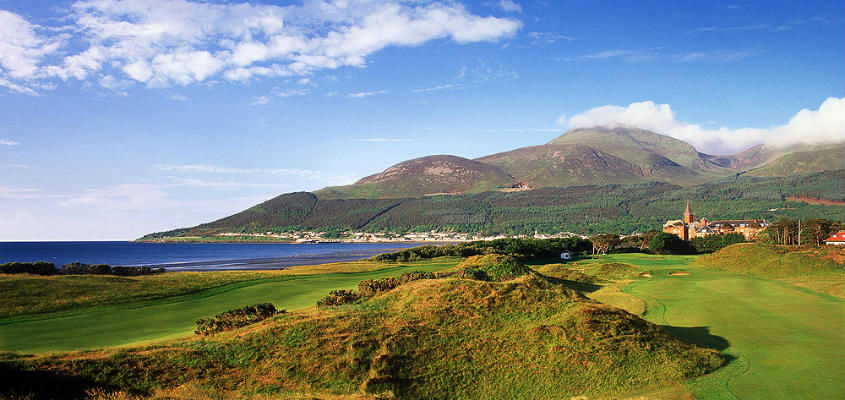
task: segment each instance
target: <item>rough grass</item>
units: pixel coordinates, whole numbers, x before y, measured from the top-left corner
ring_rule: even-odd
[[[693,265],[702,267],[740,273],[763,278],[782,280],[811,290],[841,298],[845,297],[845,250],[840,246],[807,247],[783,246],[754,243],[744,243],[730,246],[712,254],[700,257]]]
[[[308,392],[316,397],[375,395],[402,398],[451,398],[455,399],[609,397],[631,395],[673,385],[715,369],[724,361],[718,352],[682,342],[658,327],[627,312],[591,301],[565,285],[531,274],[505,282],[486,282],[452,277],[413,281],[357,304],[300,311],[283,315],[245,331],[228,332],[209,340],[189,340],[164,346],[95,353],[66,354],[5,361],[2,365],[16,364],[14,370],[73,377],[78,386],[69,385],[67,390],[85,390],[94,387],[140,395],[161,396],[191,390],[217,398],[262,398],[266,396],[289,398]],[[21,372],[3,374],[8,380]]]
[[[507,255],[493,254],[487,255],[480,255],[468,257],[456,267],[460,271],[466,271],[470,270],[470,274],[477,270],[490,279],[497,281],[503,281],[513,279],[530,273],[531,270],[514,257]]]

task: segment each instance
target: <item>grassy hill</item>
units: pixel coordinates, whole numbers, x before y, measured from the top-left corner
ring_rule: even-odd
[[[148,235],[142,239],[152,240],[166,237],[205,236],[220,232],[260,232],[297,228],[319,230],[328,227],[373,231],[426,231],[437,229],[471,232],[533,234],[535,230],[550,233],[565,231],[586,233],[643,231],[661,227],[666,220],[679,218],[687,200],[692,201],[696,215],[710,219],[764,218],[770,220],[787,217],[842,219],[843,206],[786,201],[792,196],[845,202],[845,169],[784,178],[735,177],[684,188],[673,185],[658,183],[626,185],[551,187],[534,190],[505,193],[499,192],[399,199],[323,199],[309,193],[294,193],[280,196],[227,218],[190,228]]]
[[[758,277],[781,280],[822,293],[842,298],[845,296],[845,249],[840,246],[824,246],[820,248],[771,245],[755,243],[743,243],[727,247],[713,254],[703,256],[694,262],[696,266],[740,273]]]
[[[435,194],[475,193],[492,190],[502,186],[510,186],[514,180],[511,176],[494,166],[459,157],[447,155],[436,155],[404,161],[391,167],[380,173],[366,177],[349,186],[329,187],[316,192],[319,197],[324,199],[347,198],[398,198],[417,197]]]
[[[314,308],[283,314],[258,325],[232,332],[149,347],[25,358],[7,357],[0,364],[4,390],[58,397],[101,393],[103,398],[120,398],[107,393],[121,391],[159,398],[306,398],[453,398],[474,399],[497,398],[607,398],[632,395],[677,384],[716,369],[725,362],[718,351],[683,342],[657,326],[625,311],[589,300],[562,281],[529,272],[524,276],[499,282],[462,278],[457,275],[412,281],[360,301],[340,306]]]

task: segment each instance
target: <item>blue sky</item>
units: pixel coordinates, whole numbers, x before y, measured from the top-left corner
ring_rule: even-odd
[[[433,154],[452,154],[470,158],[546,142],[575,126],[632,124],[687,140],[706,153],[732,153],[758,143],[789,145],[800,141],[822,143],[845,139],[845,6],[842,1],[614,2],[576,1],[314,1],[270,2],[146,0],[0,1],[0,240],[78,240],[131,239],[146,233],[188,226],[222,217],[279,194],[349,183],[406,159]]]

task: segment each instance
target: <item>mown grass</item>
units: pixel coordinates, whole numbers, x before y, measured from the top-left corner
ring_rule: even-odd
[[[653,277],[635,280],[622,290],[646,301],[647,312],[643,315],[647,320],[666,326],[669,332],[691,342],[718,348],[733,360],[727,366],[710,375],[691,381],[688,386],[697,399],[750,399],[841,398],[845,395],[845,353],[845,303],[841,300],[776,280],[710,269],[727,264],[708,263],[716,257],[703,256],[697,259],[675,256],[654,257],[655,263],[645,262],[650,256],[619,254],[595,261],[629,263],[651,272]],[[754,256],[769,254],[767,247],[751,244],[728,250],[746,256],[733,258],[736,270],[751,274],[782,276],[784,272],[771,264],[764,266],[756,265]],[[788,273],[788,279],[803,279],[810,281],[828,276],[823,272],[829,265],[816,263],[814,254],[787,251],[779,255],[799,267]],[[686,272],[690,274],[671,276],[669,272]],[[760,263],[766,263],[772,260],[761,256]]]
[[[290,313],[246,330],[227,333],[207,339],[195,339],[152,348],[53,356],[18,361],[18,371],[47,371],[64,376],[74,376],[85,385],[146,395],[165,397],[185,388],[195,388],[227,398],[317,393],[335,396],[378,394],[392,398],[448,398],[452,399],[610,397],[635,394],[677,384],[718,367],[724,361],[717,352],[681,342],[656,326],[626,312],[591,301],[559,282],[531,274],[505,282],[486,282],[454,277],[413,281],[359,303],[335,307],[321,307]]]
[[[44,310],[57,303],[63,304],[62,297],[71,293],[92,297],[83,299],[64,311],[21,314],[0,318],[0,350],[22,352],[70,351],[155,342],[190,335],[198,318],[208,317],[229,309],[261,302],[270,302],[280,309],[295,310],[310,306],[332,289],[355,287],[360,280],[394,276],[410,270],[437,271],[457,265],[454,260],[433,260],[424,262],[389,265],[371,262],[339,263],[288,269],[281,271],[231,273],[230,283],[202,289],[197,289],[213,285],[215,276],[225,280],[229,272],[213,273],[205,277],[202,273],[169,273],[160,276],[167,278],[161,286],[159,276],[140,277],[129,281],[104,279],[86,280],[84,285],[74,280],[67,280],[55,277],[30,281],[32,285],[42,284],[54,290],[42,289],[38,299],[27,291],[10,293],[8,297],[29,296],[32,305],[24,310]],[[67,283],[69,289],[53,288]]]

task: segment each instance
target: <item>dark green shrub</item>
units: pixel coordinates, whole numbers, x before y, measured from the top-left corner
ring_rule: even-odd
[[[112,268],[110,265],[104,264],[97,264],[95,265],[91,265],[89,268],[89,272],[90,274],[99,275],[108,275],[112,273]]]
[[[277,314],[287,312],[284,310],[276,310],[275,306],[271,303],[259,303],[224,312],[216,315],[210,318],[202,318],[196,321],[197,328],[195,334],[208,335],[245,326],[258,322]]]
[[[15,274],[26,273],[40,275],[53,275],[59,272],[53,263],[41,261],[37,262],[9,262],[0,264],[0,273],[9,274]]]
[[[317,306],[335,306],[352,303],[360,299],[361,296],[353,290],[340,289],[330,291],[328,295],[322,299],[317,302]]]
[[[381,292],[385,292],[391,290],[400,284],[399,280],[395,278],[381,278],[379,279],[373,279],[360,281],[358,285],[358,294],[362,297],[369,297]]]

